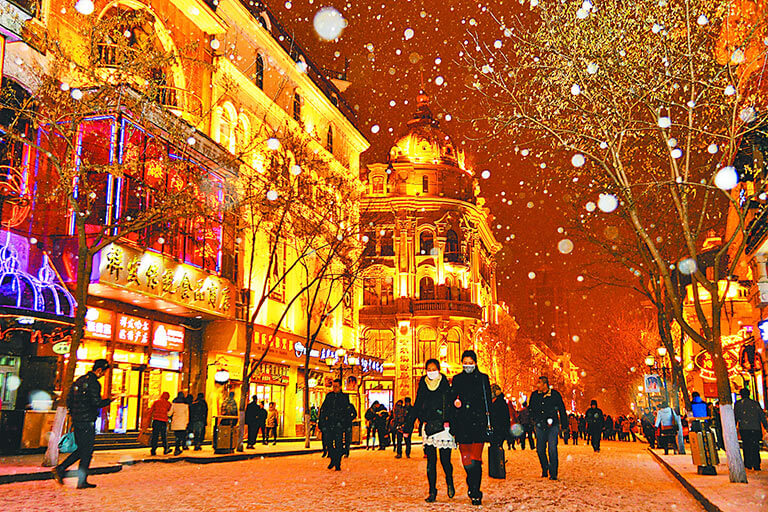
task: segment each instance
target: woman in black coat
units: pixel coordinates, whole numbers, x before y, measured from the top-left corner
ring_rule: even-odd
[[[452,498],[455,494],[453,479],[451,459],[451,450],[457,446],[451,431],[451,418],[453,411],[451,405],[453,399],[447,377],[440,372],[440,363],[435,359],[430,359],[425,363],[426,375],[421,378],[418,385],[415,403],[410,412],[406,424],[411,431],[416,418],[420,420],[424,451],[427,458],[427,475],[429,487],[429,494],[425,501],[432,502],[436,501],[437,490],[436,486],[438,453],[445,476],[448,496]]]
[[[494,446],[502,446],[505,440],[510,441],[511,437],[510,431],[511,425],[510,421],[509,406],[499,385],[495,384],[491,388],[493,397],[492,404],[490,409],[491,423],[493,434],[490,443]]]
[[[454,416],[455,434],[461,454],[462,463],[467,475],[468,494],[473,505],[482,505],[482,493],[480,489],[482,477],[482,460],[483,444],[489,440],[491,397],[490,382],[488,376],[477,369],[477,357],[475,352],[471,350],[465,350],[462,355],[463,372],[453,377],[452,389],[455,409]]]

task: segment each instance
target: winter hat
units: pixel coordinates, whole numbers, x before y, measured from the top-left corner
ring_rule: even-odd
[[[474,350],[465,350],[462,354],[461,360],[465,359],[463,358],[470,357],[476,364],[477,362],[477,356]]]
[[[591,405],[597,407],[597,401],[595,400],[591,400]]]

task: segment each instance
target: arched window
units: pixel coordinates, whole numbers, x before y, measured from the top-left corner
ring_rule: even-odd
[[[238,118],[237,126],[235,132],[235,148],[237,153],[240,154],[248,150],[250,142],[250,123],[248,118],[245,114],[241,114]]]
[[[418,330],[417,335],[416,360],[416,364],[423,364],[427,359],[438,357],[437,348],[437,333],[435,329],[428,326],[424,326]]]
[[[218,129],[215,134],[215,139],[227,150],[233,153],[235,152],[235,130],[237,122],[237,113],[234,106],[230,102],[226,102],[218,109]]]
[[[377,288],[377,283],[375,278],[365,278],[363,281],[363,305],[379,305],[379,296]]]
[[[388,276],[382,280],[381,287],[381,305],[389,305],[394,303],[393,284],[394,281],[392,277]]]
[[[394,250],[393,237],[392,232],[388,231],[381,235],[380,244],[380,256],[394,256]]]
[[[434,246],[433,237],[432,233],[429,231],[423,231],[420,235],[420,255],[430,255]]]
[[[264,84],[264,62],[263,58],[261,54],[257,54],[255,64],[255,68],[254,72],[252,76],[253,81],[259,88],[263,90]]]
[[[333,153],[333,130],[332,126],[329,125],[327,135],[326,146],[326,150],[327,148],[328,152]]]
[[[420,300],[430,300],[434,299],[434,281],[429,277],[423,277],[420,281],[419,287],[420,293]]]
[[[459,257],[459,249],[458,236],[454,230],[449,230],[446,234],[446,252],[445,256],[447,261],[457,262]]]
[[[454,299],[453,294],[453,280],[451,276],[447,276],[445,281],[446,297],[446,299],[450,301]]]
[[[301,122],[301,96],[296,92],[293,99],[293,117],[297,122]]]
[[[429,193],[429,177],[427,176],[423,176],[422,181],[422,192],[426,194]]]

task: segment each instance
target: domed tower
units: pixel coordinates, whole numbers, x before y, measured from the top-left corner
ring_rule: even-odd
[[[384,377],[394,381],[392,398],[412,397],[426,360],[432,358],[440,360],[445,372],[452,374],[461,369],[460,356],[462,350],[475,347],[475,333],[489,321],[494,321],[496,300],[494,255],[501,247],[494,237],[490,227],[490,214],[479,194],[479,187],[463,151],[458,149],[450,136],[442,130],[431,110],[429,97],[422,91],[417,97],[415,114],[405,124],[404,131],[391,148],[387,162],[369,165],[361,174],[369,192],[361,206],[362,221],[367,225],[365,257],[366,267],[363,279],[363,302],[360,313],[362,351],[388,360]]]

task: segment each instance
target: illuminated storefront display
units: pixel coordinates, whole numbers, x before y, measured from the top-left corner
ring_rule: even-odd
[[[183,327],[158,322],[154,322],[152,344],[154,348],[172,351],[178,351],[180,352],[184,350],[184,342],[185,332]]]
[[[150,322],[145,319],[120,314],[118,316],[117,337],[117,341],[127,343],[147,346],[149,342]]]

